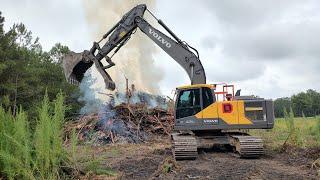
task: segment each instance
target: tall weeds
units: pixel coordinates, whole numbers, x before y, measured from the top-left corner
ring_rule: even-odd
[[[38,111],[38,117],[35,130],[32,133],[28,125],[28,120],[25,112],[21,108],[15,117],[13,117],[11,111],[7,111],[0,107],[0,177],[4,177],[10,179],[59,179],[59,173],[61,165],[66,159],[66,156],[63,148],[62,135],[62,127],[64,119],[65,107],[63,103],[64,99],[63,95],[59,93],[56,99],[51,107],[47,95],[45,95],[44,99]]]
[[[290,112],[288,113],[285,108],[284,111],[284,117],[287,127],[289,134],[284,144],[285,145],[287,145],[289,142],[291,145],[302,146],[303,146],[303,140],[301,134],[301,132],[299,128],[295,126],[294,116],[294,112],[293,112],[292,108],[290,108]]]
[[[317,116],[316,119],[316,124],[313,129],[313,133],[315,136],[319,145],[320,145],[320,116]]]

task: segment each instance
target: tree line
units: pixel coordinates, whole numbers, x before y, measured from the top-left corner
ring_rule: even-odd
[[[69,105],[66,112],[68,117],[76,113],[82,105],[77,100],[80,94],[78,88],[67,83],[64,76],[62,66],[62,56],[70,51],[68,47],[58,43],[48,51],[43,50],[38,38],[34,38],[31,31],[28,31],[24,24],[21,23],[15,24],[5,33],[4,27],[5,19],[0,13],[0,104],[7,109],[9,109],[15,114],[17,110],[17,106],[22,106],[23,109],[27,111],[30,117],[35,117],[36,113],[36,107],[43,98],[46,91],[49,99],[53,100],[60,91],[65,95],[66,103]]]
[[[286,112],[284,111],[289,112],[291,107],[294,113],[294,116],[299,117],[309,117],[316,116],[320,114],[320,93],[314,90],[310,89],[305,92],[301,92],[290,97],[277,98],[274,102],[275,117],[284,117],[285,113]]]

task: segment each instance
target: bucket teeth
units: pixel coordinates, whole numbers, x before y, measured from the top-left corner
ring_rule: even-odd
[[[73,85],[79,86],[80,82],[73,76],[69,76],[71,77],[67,78],[67,82]]]

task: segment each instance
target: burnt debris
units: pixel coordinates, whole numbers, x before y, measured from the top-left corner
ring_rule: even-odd
[[[81,116],[77,120],[68,122],[65,126],[66,138],[66,143],[70,139],[72,130],[75,129],[80,143],[88,143],[94,145],[102,145],[114,143],[140,143],[145,142],[155,137],[164,136],[169,136],[172,130],[174,123],[173,111],[167,105],[173,102],[167,98],[161,97],[163,96],[150,95],[146,93],[139,92],[130,97],[127,102],[115,103],[123,94],[116,94],[109,103],[102,106],[99,112]]]

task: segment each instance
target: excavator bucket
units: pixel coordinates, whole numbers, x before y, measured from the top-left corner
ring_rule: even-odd
[[[86,71],[92,66],[93,62],[87,62],[83,57],[83,53],[77,53],[70,51],[63,59],[63,67],[65,76],[68,82],[75,85],[81,84],[80,83],[83,78]]]
[[[63,59],[63,67],[65,76],[68,82],[75,85],[79,85],[83,78],[85,73],[93,64],[94,63],[97,69],[104,79],[105,84],[107,89],[112,90],[116,89],[115,88],[115,84],[109,74],[106,72],[104,67],[102,63],[94,58],[94,57],[90,55],[89,51],[85,51],[81,53],[77,53],[70,51]]]

